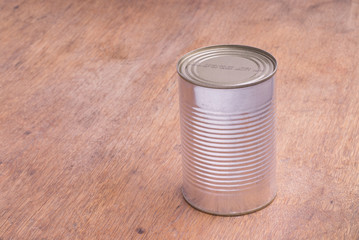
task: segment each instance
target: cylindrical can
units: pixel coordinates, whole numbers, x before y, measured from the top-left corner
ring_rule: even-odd
[[[179,60],[177,70],[180,76],[179,82],[181,136],[183,176],[183,194],[186,201],[194,207],[208,213],[220,215],[239,215],[249,213],[260,209],[271,203],[276,196],[275,161],[275,110],[274,77],[277,67],[277,62],[272,55],[262,50],[248,46],[234,45],[217,45],[198,49],[188,53]]]

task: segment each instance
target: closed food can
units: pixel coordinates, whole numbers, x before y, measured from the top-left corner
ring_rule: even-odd
[[[276,195],[276,187],[275,170],[276,166],[275,149],[275,88],[274,77],[277,67],[277,62],[272,55],[264,51],[253,47],[237,45],[218,45],[198,49],[188,53],[179,60],[177,67],[179,79],[180,112],[183,179],[183,194],[186,201],[194,207],[208,213],[222,215],[239,215],[249,213],[260,209],[270,204]]]

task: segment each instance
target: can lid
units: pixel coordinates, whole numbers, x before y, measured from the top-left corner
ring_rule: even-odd
[[[276,60],[272,55],[265,51],[257,48],[240,45],[217,45],[197,49],[188,53],[181,58],[177,65],[177,72],[182,78],[196,85],[212,88],[237,88],[246,87],[260,83],[272,77],[275,73],[277,69],[277,64]]]

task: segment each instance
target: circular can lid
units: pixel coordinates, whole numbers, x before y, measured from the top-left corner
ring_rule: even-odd
[[[257,48],[240,45],[217,45],[197,49],[188,53],[181,58],[177,65],[177,72],[182,78],[196,85],[212,88],[237,88],[246,87],[260,83],[272,77],[275,73],[277,69],[277,61],[272,55],[265,51]]]

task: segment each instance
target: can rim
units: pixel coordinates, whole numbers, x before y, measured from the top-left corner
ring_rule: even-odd
[[[277,61],[273,55],[266,51],[255,47],[245,45],[231,44],[223,44],[221,45],[212,45],[204,47],[198,48],[187,53],[181,57],[177,63],[177,72],[181,77],[183,79],[195,85],[209,88],[222,89],[229,89],[242,88],[251,86],[259,84],[273,77],[277,70]],[[218,85],[196,81],[184,75],[180,69],[184,62],[187,58],[203,51],[218,48],[227,48],[234,48],[248,50],[262,55],[273,63],[273,71],[263,77],[259,78],[256,80],[251,82],[247,82],[230,85]]]

